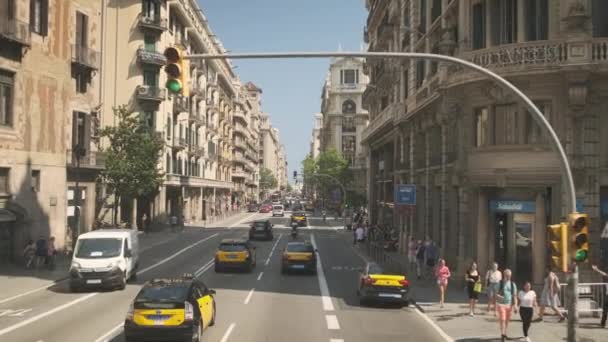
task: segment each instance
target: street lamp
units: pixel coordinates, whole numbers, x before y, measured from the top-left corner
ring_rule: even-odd
[[[85,156],[87,151],[83,145],[79,143],[74,146],[72,151],[73,157],[76,162],[75,184],[74,197],[74,227],[72,230],[72,249],[74,252],[76,242],[80,232],[80,200],[81,198],[79,186],[80,172],[80,162],[81,158]]]

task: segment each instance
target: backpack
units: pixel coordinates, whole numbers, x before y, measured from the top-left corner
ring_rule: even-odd
[[[424,246],[420,246],[420,247],[417,252],[416,257],[418,259],[422,259],[420,260],[424,259],[425,249],[425,247]]]
[[[515,299],[516,295],[514,292],[514,286],[513,281],[510,281],[510,285],[511,297],[511,304],[514,305],[515,303]],[[504,286],[505,282],[503,279],[500,283],[499,294],[504,297]]]

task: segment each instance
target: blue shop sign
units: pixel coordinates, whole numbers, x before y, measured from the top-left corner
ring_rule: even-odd
[[[395,187],[395,201],[397,205],[416,205],[416,185],[410,184],[396,184]]]
[[[500,200],[490,200],[490,210],[496,212],[511,212],[532,213],[536,212],[535,201],[522,201]]]
[[[583,199],[577,199],[576,202],[576,210],[578,213],[582,213],[584,212],[584,208]]]

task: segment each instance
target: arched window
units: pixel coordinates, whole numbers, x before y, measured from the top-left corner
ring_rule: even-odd
[[[350,100],[347,100],[343,102],[342,107],[342,113],[345,114],[355,114],[356,112],[356,105],[354,101]]]

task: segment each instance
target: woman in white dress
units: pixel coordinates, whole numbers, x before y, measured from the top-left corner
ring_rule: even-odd
[[[560,312],[558,308],[560,304],[559,296],[560,288],[559,280],[556,274],[549,268],[547,270],[547,276],[545,277],[543,290],[542,290],[540,307],[539,316],[539,320],[542,321],[545,310],[546,307],[550,307],[559,317],[559,322],[565,321],[564,315]]]
[[[494,314],[496,317],[496,294],[499,288],[499,285],[502,280],[502,272],[498,269],[498,265],[495,261],[492,265],[491,269],[488,269],[485,276],[487,296],[488,296],[487,310],[489,313],[493,304],[494,306]]]

